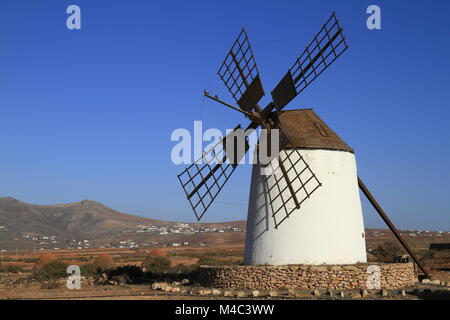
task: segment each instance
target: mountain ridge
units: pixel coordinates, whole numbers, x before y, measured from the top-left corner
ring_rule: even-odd
[[[0,226],[4,226],[16,233],[20,232],[25,233],[55,234],[56,236],[94,238],[109,233],[113,233],[128,229],[133,229],[142,224],[169,225],[186,222],[168,221],[164,221],[120,212],[110,208],[97,201],[91,200],[83,200],[78,202],[43,205],[32,204],[10,197],[0,197]],[[232,221],[230,222],[206,223],[203,225],[212,225],[231,224],[243,226],[244,221]]]

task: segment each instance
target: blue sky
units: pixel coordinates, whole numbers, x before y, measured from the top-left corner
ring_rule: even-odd
[[[192,221],[194,217],[175,176],[182,168],[171,164],[170,152],[174,144],[169,137],[175,128],[193,128],[193,120],[204,120],[204,127],[227,129],[248,122],[239,114],[204,100],[201,92],[206,89],[232,101],[215,73],[242,26],[247,28],[266,91],[270,92],[332,11],[336,11],[350,47],[338,61],[287,107],[311,107],[356,151],[359,173],[398,227],[408,228],[450,230],[450,102],[449,97],[450,1],[229,1],[85,1],[3,0],[0,6],[0,196],[12,196],[27,202],[42,204],[70,202],[93,199],[120,211],[161,219]],[[205,221],[246,219],[250,172],[250,166],[244,166],[236,172],[215,205],[210,208]],[[380,5],[382,12],[382,30],[367,30],[365,9],[371,4]],[[69,4],[78,4],[82,12],[82,30],[67,30],[65,23]],[[364,201],[365,221],[370,228],[384,225]]]

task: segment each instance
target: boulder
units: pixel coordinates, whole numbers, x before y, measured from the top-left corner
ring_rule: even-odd
[[[152,289],[154,290],[158,290],[165,291],[165,290],[168,285],[167,283],[161,282],[156,282],[152,284]]]
[[[211,294],[211,290],[209,289],[202,289],[204,290],[199,290],[198,293],[200,295],[209,295]]]
[[[223,292],[223,296],[226,297],[232,297],[233,295],[233,291],[227,290]]]
[[[170,285],[166,285],[163,291],[168,292],[172,292],[172,287]]]
[[[260,296],[260,292],[258,290],[254,290],[251,292],[253,298],[254,297],[259,297]]]

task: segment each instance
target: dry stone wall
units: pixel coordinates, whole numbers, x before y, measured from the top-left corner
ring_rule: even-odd
[[[200,266],[200,281],[202,285],[217,288],[244,289],[261,289],[266,290],[288,288],[317,289],[321,288],[332,289],[397,289],[414,285],[417,281],[412,263],[391,263],[387,264],[368,264],[321,266],[289,265],[285,266]]]

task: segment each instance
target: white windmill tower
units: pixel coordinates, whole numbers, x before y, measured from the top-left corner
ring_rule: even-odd
[[[314,265],[327,264],[349,264],[366,262],[365,238],[362,212],[358,188],[355,157],[352,149],[339,138],[311,109],[282,111],[276,119],[289,141],[280,154],[279,159],[283,164],[297,199],[292,196],[281,169],[268,177],[261,174],[261,166],[256,164],[253,168],[248,211],[245,256],[244,263],[254,265],[266,264],[273,265],[302,264]]]
[[[235,107],[205,92],[205,96],[246,115],[251,121],[245,131],[260,127],[267,130],[270,136],[277,128],[279,135],[279,154],[270,165],[258,163],[253,166],[248,211],[244,263],[252,265],[321,264],[352,264],[366,261],[365,235],[358,186],[367,197],[397,238],[426,275],[419,262],[381,208],[357,175],[354,151],[327,126],[311,109],[281,110],[299,94],[340,56],[348,47],[334,12],[271,93],[272,101],[263,109],[258,104],[264,93],[259,73],[245,29],[240,33],[219,69],[218,74],[239,106]],[[246,141],[243,153],[234,145],[231,149],[229,143],[232,138],[235,143],[241,131],[238,125],[235,130],[215,146],[204,152],[204,156],[184,170],[178,177],[198,220],[203,216],[249,149]],[[261,174],[263,168],[270,168],[274,174],[268,175]],[[257,147],[265,141],[269,144],[271,139],[260,140]]]

